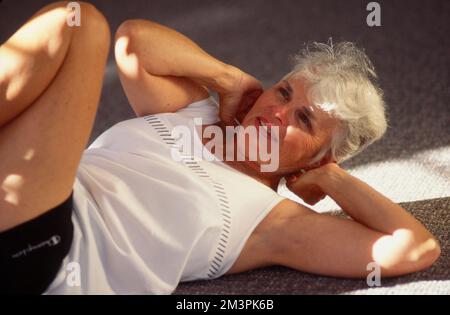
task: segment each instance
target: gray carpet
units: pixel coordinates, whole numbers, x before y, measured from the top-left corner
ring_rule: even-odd
[[[100,1],[93,1],[109,20],[113,31],[126,18],[148,18],[175,28],[190,37],[211,54],[224,61],[235,65],[259,78],[267,88],[290,69],[289,58],[308,40],[325,41],[331,36],[335,42],[342,40],[353,41],[364,48],[376,66],[388,106],[389,128],[386,136],[363,153],[342,166],[403,206],[423,222],[441,241],[442,255],[433,267],[425,271],[406,276],[382,280],[382,287],[369,289],[364,280],[345,280],[307,274],[280,267],[267,268],[215,280],[181,284],[175,293],[182,294],[431,294],[450,294],[450,245],[449,241],[450,207],[450,145],[449,32],[450,0],[437,1],[378,1],[381,5],[381,27],[366,26],[366,5],[369,1],[356,0],[336,1],[279,1],[198,1],[169,0],[137,1]],[[100,106],[91,140],[116,122],[133,117],[117,77],[113,61],[110,55]],[[3,0],[0,4],[0,41],[4,41],[35,11],[49,1],[29,1]],[[338,209],[332,201],[326,199],[313,208],[322,212]],[[296,198],[281,188],[280,192],[291,198]]]

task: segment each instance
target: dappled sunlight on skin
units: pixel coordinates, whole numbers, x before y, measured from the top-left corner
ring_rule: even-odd
[[[42,45],[39,36],[44,37],[47,44],[46,53],[51,57],[58,53],[59,47],[61,44],[62,38],[57,36],[48,38],[47,23],[49,18],[53,21],[60,21],[65,24],[66,18],[69,11],[65,8],[53,8],[51,11],[43,12],[32,17],[27,23],[28,27],[25,29],[21,29],[21,32],[14,34],[14,45],[10,42],[5,43],[1,48],[6,48],[12,51],[16,54],[18,53],[22,55],[27,54],[33,54],[37,52],[42,52]],[[18,43],[22,44],[19,47]]]
[[[18,206],[20,202],[20,196],[19,192],[23,187],[25,181],[24,177],[20,174],[9,174],[4,179],[1,184],[1,188],[5,193],[4,201],[14,206]],[[30,147],[21,158],[26,161],[31,161],[35,156],[36,150]]]
[[[419,262],[428,253],[436,250],[438,246],[434,240],[430,238],[421,242],[416,239],[414,232],[408,229],[398,229],[391,235],[387,235],[380,238],[375,242],[372,248],[372,256],[375,262],[377,262],[382,268],[391,268],[402,263],[410,263],[414,264]]]
[[[412,251],[410,255],[410,259],[415,261],[419,259],[419,257],[423,256],[427,252],[436,250],[438,247],[437,243],[432,239],[428,239],[420,245],[413,251]]]
[[[387,235],[380,238],[375,242],[372,248],[372,256],[375,262],[376,262],[381,266],[385,268],[389,268],[394,266],[402,261],[402,257],[404,257],[408,250],[408,243],[413,239],[413,234],[410,230],[400,229],[402,230],[397,230],[391,235]]]
[[[126,36],[121,36],[116,40],[115,47],[115,53],[118,57],[126,55],[126,58],[123,58],[123,63],[122,70],[126,76],[133,79],[137,79],[139,72],[139,62],[138,58],[136,54],[130,52],[130,48],[129,41],[130,43],[130,38]]]
[[[20,64],[23,68],[27,63],[29,67],[33,67],[29,56],[35,54],[43,52],[35,52],[36,49],[31,47],[19,47],[10,43],[7,43],[1,47],[2,57],[0,61],[0,68],[5,76],[9,73],[15,73],[15,68]],[[10,101],[17,97],[20,93],[25,85],[33,74],[32,72],[25,72],[20,75],[15,75],[14,80],[10,80],[5,92],[5,99]],[[47,51],[44,53],[50,58],[54,58],[62,43],[54,41],[48,44]],[[23,74],[29,74],[27,76]]]
[[[6,100],[11,100],[15,98],[20,92],[22,87],[28,78],[24,76],[18,76],[8,84],[6,85],[7,73],[13,72],[11,70],[15,65],[23,63],[27,58],[28,53],[23,52],[21,49],[11,48],[10,45],[3,45],[1,49],[2,58],[0,60],[0,70],[1,68],[0,80],[5,83],[2,93]]]
[[[33,149],[29,149],[25,154],[23,157],[24,160],[29,161],[33,158],[35,154],[35,150]]]
[[[6,176],[5,180],[2,183],[2,187],[1,185],[2,190],[6,192],[6,194],[4,200],[9,203],[15,206],[18,206],[20,200],[18,191],[20,190],[24,183],[25,182],[23,176],[18,174],[11,174],[7,176]]]
[[[60,27],[66,23],[67,9],[63,8],[55,8],[46,12],[41,12],[34,15],[31,19],[27,21],[26,27],[23,27],[4,43],[0,47],[0,103],[6,103],[6,109],[10,106],[16,108],[19,113],[40,94],[36,91],[40,91],[46,81],[50,81],[53,75],[46,74],[39,66],[40,65],[49,63],[52,59],[62,60],[62,56],[61,52],[68,42],[66,39],[71,33],[70,29],[66,27]],[[0,115],[0,125],[2,125],[14,117],[10,110],[2,109]],[[40,78],[42,80],[32,80],[33,77]],[[33,88],[35,84],[40,88]]]

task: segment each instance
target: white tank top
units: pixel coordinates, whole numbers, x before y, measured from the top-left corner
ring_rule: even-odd
[[[118,294],[141,293],[168,294],[174,291],[179,282],[220,277],[231,268],[252,232],[273,207],[284,198],[263,184],[219,161],[199,160],[190,155],[178,161],[172,158],[171,151],[176,142],[171,133],[174,126],[184,125],[195,131],[193,118],[202,118],[203,125],[218,122],[218,106],[213,97],[193,103],[177,112],[145,116],[120,122],[103,133],[85,150],[77,172],[74,188],[74,238],[70,253],[65,259],[57,276],[47,291],[48,294]],[[202,141],[195,132],[194,141]]]

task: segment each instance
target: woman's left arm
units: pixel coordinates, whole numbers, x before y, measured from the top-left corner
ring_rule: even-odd
[[[311,170],[288,182],[288,188],[300,196],[310,189],[321,191],[332,198],[341,208],[347,214],[357,222],[373,230],[386,235],[385,241],[380,240],[374,251],[382,255],[385,248],[393,241],[401,247],[403,252],[412,257],[431,256],[440,256],[440,247],[438,242],[428,230],[416,219],[403,208],[386,197],[364,182],[353,176],[340,167],[335,163],[328,163],[321,167]]]
[[[355,220],[350,220],[326,214],[320,214],[305,206],[287,199],[279,203],[254,230],[233,267],[229,270],[228,274],[240,272],[269,265],[283,265],[303,271],[324,275],[340,277],[366,277],[368,273],[368,264],[374,262],[380,267],[381,277],[402,275],[427,268],[433,264],[440,255],[440,248],[438,243],[425,227],[405,210],[360,180],[352,176],[336,165],[328,164],[321,167],[311,170],[297,178],[288,180],[287,187],[309,204],[314,204],[326,193],[333,199]]]
[[[418,241],[433,238],[429,231],[417,220],[399,205],[389,199],[361,180],[353,176],[339,166],[335,163],[328,163],[321,167],[309,171],[297,177],[295,181],[288,181],[288,188],[301,197],[303,191],[307,191],[312,187],[318,188],[326,195],[333,199],[342,209],[346,213],[356,221],[374,230],[388,234],[411,235]]]

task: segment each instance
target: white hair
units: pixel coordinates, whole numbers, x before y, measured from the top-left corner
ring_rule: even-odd
[[[313,42],[300,51],[294,58],[296,63],[291,71],[282,79],[293,78],[304,78],[308,84],[308,98],[314,104],[340,120],[339,128],[333,134],[331,142],[317,153],[309,164],[313,164],[319,161],[331,150],[331,158],[340,163],[352,157],[361,152],[371,144],[383,136],[387,128],[387,120],[385,114],[385,107],[382,91],[377,86],[375,81],[377,77],[374,67],[365,53],[350,42],[343,42],[333,45],[331,39],[329,44]]]

